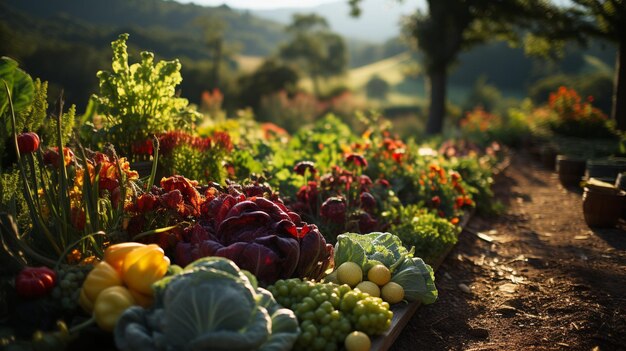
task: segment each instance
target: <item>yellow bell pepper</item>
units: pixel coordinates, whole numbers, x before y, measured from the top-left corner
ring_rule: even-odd
[[[148,295],[152,295],[152,284],[160,279],[165,275],[170,264],[169,258],[164,255],[164,251],[157,244],[151,244],[133,250],[126,255],[122,268],[122,278],[127,287],[140,293]]]
[[[102,260],[93,268],[87,276],[83,284],[81,294],[81,300],[86,300],[81,302],[81,306],[91,312],[88,308],[92,305],[102,291],[110,287],[122,285],[122,279],[116,270],[112,266]]]
[[[100,293],[95,301],[93,315],[98,326],[102,329],[108,331],[112,331],[123,312],[128,308],[135,305],[135,301],[129,290],[121,286],[115,286],[105,289]]]
[[[124,261],[127,255],[132,251],[138,248],[147,246],[145,244],[134,242],[125,242],[123,243],[115,244],[108,247],[105,251],[104,256],[104,260],[108,263],[114,268],[121,274]]]

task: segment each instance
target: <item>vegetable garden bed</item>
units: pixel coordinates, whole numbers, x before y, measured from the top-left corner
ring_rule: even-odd
[[[11,119],[11,128],[3,133],[16,156],[8,173],[2,173],[3,189],[11,189],[0,209],[3,247],[2,308],[8,312],[1,326],[0,344],[35,350],[54,342],[58,349],[91,347],[93,335],[104,335],[101,347],[125,350],[212,349],[217,341],[228,348],[233,341],[241,350],[341,350],[353,341],[368,350],[372,336],[375,350],[387,350],[420,304],[434,303],[438,295],[430,262],[437,268],[451,249],[476,206],[489,202],[491,177],[502,150],[498,143],[482,147],[465,140],[452,140],[436,146],[393,137],[379,116],[367,117],[364,133],[356,133],[337,116],[327,115],[289,137],[275,126],[257,134],[264,126],[247,119],[225,121],[200,135],[193,129],[170,129],[202,116],[174,93],[181,67],[177,61],[153,66],[153,54],[142,53],[142,64],[128,65],[125,34],[113,43],[114,55],[113,72],[100,72],[101,94],[92,100],[98,112],[107,116],[105,125],[94,134],[93,123],[83,121],[85,135],[71,133],[74,109],[65,113],[60,99],[51,132],[41,125],[46,108],[27,91],[14,91],[16,105],[0,112]],[[166,72],[163,105],[152,104],[153,95],[143,95],[148,88],[125,90],[127,86],[148,87],[155,85],[145,77],[161,77]],[[10,59],[1,59],[0,69],[20,76],[25,87],[33,80]],[[148,160],[152,163],[143,178],[131,164]],[[38,100],[45,99],[45,85],[33,85]],[[110,334],[86,332],[91,322]],[[161,114],[142,111],[139,106],[157,106]],[[140,66],[151,75],[129,75]],[[145,119],[159,125],[145,130]],[[127,138],[123,131],[128,128],[137,132]]]

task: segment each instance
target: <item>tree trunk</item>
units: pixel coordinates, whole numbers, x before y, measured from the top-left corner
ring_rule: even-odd
[[[617,129],[622,131],[626,131],[626,40],[621,40],[618,45],[618,50],[616,62],[614,84],[614,88],[613,97],[611,118],[615,120]]]
[[[426,134],[431,135],[440,134],[443,129],[443,123],[445,115],[445,110],[447,86],[447,73],[445,68],[439,68],[429,72],[430,96],[430,103],[428,119],[426,129]]]

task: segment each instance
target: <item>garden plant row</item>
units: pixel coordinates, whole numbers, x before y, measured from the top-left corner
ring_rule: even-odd
[[[0,332],[2,344],[10,350],[65,349],[89,341],[79,335],[96,327],[109,334],[110,346],[123,350],[203,349],[277,350],[369,350],[373,339],[386,340],[402,326],[392,321],[419,303],[434,303],[437,297],[432,266],[456,241],[465,213],[490,203],[492,171],[504,155],[498,143],[479,146],[467,141],[421,144],[392,136],[385,121],[377,115],[362,115],[363,133],[356,133],[336,116],[329,115],[291,135],[275,125],[257,122],[244,115],[226,120],[198,111],[175,93],[181,78],[179,61],[155,62],[152,53],[142,53],[140,63],[129,64],[125,34],[113,43],[112,71],[99,71],[100,92],[92,98],[85,115],[77,115],[74,107],[65,109],[61,98],[49,115],[46,83],[32,78],[7,57],[0,60],[0,75],[4,85],[0,98],[2,162],[1,176],[2,272],[2,310],[7,312]],[[145,175],[135,170],[143,161],[151,165]]]

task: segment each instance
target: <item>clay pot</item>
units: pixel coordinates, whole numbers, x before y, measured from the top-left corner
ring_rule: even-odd
[[[585,221],[589,227],[608,228],[616,225],[621,215],[626,195],[624,192],[618,191],[611,191],[597,190],[585,186],[583,196],[583,212]]]
[[[586,160],[582,159],[569,157],[564,155],[558,155],[556,161],[556,169],[558,173],[559,180],[564,187],[569,187],[578,186],[582,179],[585,174],[586,164]]]
[[[626,172],[622,172],[617,176],[615,184],[615,187],[620,190],[626,192]],[[621,217],[622,219],[626,219],[626,197],[624,197],[622,212],[622,216]]]

